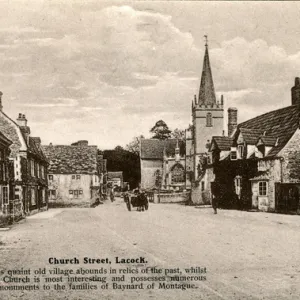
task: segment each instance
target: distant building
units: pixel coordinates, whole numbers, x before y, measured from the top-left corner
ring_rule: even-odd
[[[10,146],[10,153],[9,158],[12,165],[11,167],[13,175],[13,179],[9,188],[9,199],[13,201],[18,199],[21,203],[23,212],[27,214],[35,210],[47,208],[47,172],[48,162],[41,148],[41,139],[38,137],[31,137],[31,133],[30,128],[27,124],[27,120],[25,115],[20,113],[16,122],[14,121],[3,112],[2,99],[2,92],[0,95],[0,132],[4,134],[12,143]],[[2,193],[2,202],[6,201],[6,188],[3,195]]]
[[[109,171],[107,177],[107,186],[110,188],[115,188],[121,191],[123,188],[123,172],[121,171],[117,171],[113,172]]]
[[[91,202],[99,195],[99,191],[101,180],[101,175],[99,174],[98,157],[98,151],[97,146],[89,146],[87,141],[83,140],[69,145],[55,145],[43,146],[43,149],[50,163],[49,168],[48,182],[49,186],[49,200],[76,204],[83,203],[89,204]]]
[[[185,143],[176,139],[168,139],[164,140],[154,139],[141,139],[140,150],[141,172],[141,188],[144,189],[162,188],[167,189],[184,189],[186,180],[185,155]]]

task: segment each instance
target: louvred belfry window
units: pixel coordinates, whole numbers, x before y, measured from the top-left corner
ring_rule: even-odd
[[[206,126],[208,127],[212,127],[212,114],[211,113],[207,113],[206,118]]]
[[[181,183],[185,181],[184,174],[184,169],[182,165],[178,164],[177,164],[173,167],[172,172],[172,183]]]

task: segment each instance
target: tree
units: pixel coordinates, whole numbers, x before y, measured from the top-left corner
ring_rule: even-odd
[[[185,130],[180,129],[176,128],[171,134],[172,138],[174,138],[180,140],[185,140]]]
[[[118,146],[113,150],[105,150],[101,152],[99,151],[99,154],[102,153],[105,159],[107,159],[107,171],[123,171],[123,177],[124,181],[129,182],[131,188],[138,187],[140,180],[140,160],[138,155],[134,153],[128,151],[119,146]]]
[[[163,120],[158,120],[153,127],[153,128],[149,131],[155,135],[151,138],[158,139],[162,140],[167,139],[171,137],[171,129],[170,131],[167,125]]]
[[[140,151],[140,140],[145,137],[142,135],[138,136],[140,137],[134,137],[132,141],[128,144],[125,146],[125,150],[130,151],[128,152],[136,153],[134,154],[139,155]]]

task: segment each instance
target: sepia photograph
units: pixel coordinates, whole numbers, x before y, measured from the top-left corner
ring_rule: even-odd
[[[190,300],[300,300],[300,3],[285,1],[214,1],[20,0],[2,0],[0,24],[0,300],[22,299],[57,300]]]

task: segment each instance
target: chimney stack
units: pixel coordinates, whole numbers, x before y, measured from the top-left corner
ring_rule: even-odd
[[[292,104],[293,105],[300,105],[300,78],[298,77],[295,78],[295,83],[294,87],[291,88]]]
[[[228,136],[230,137],[237,127],[237,112],[238,112],[237,108],[231,107],[232,108],[228,108]]]
[[[19,115],[17,119],[17,124],[21,127],[27,126],[27,120],[24,114],[19,113]]]

